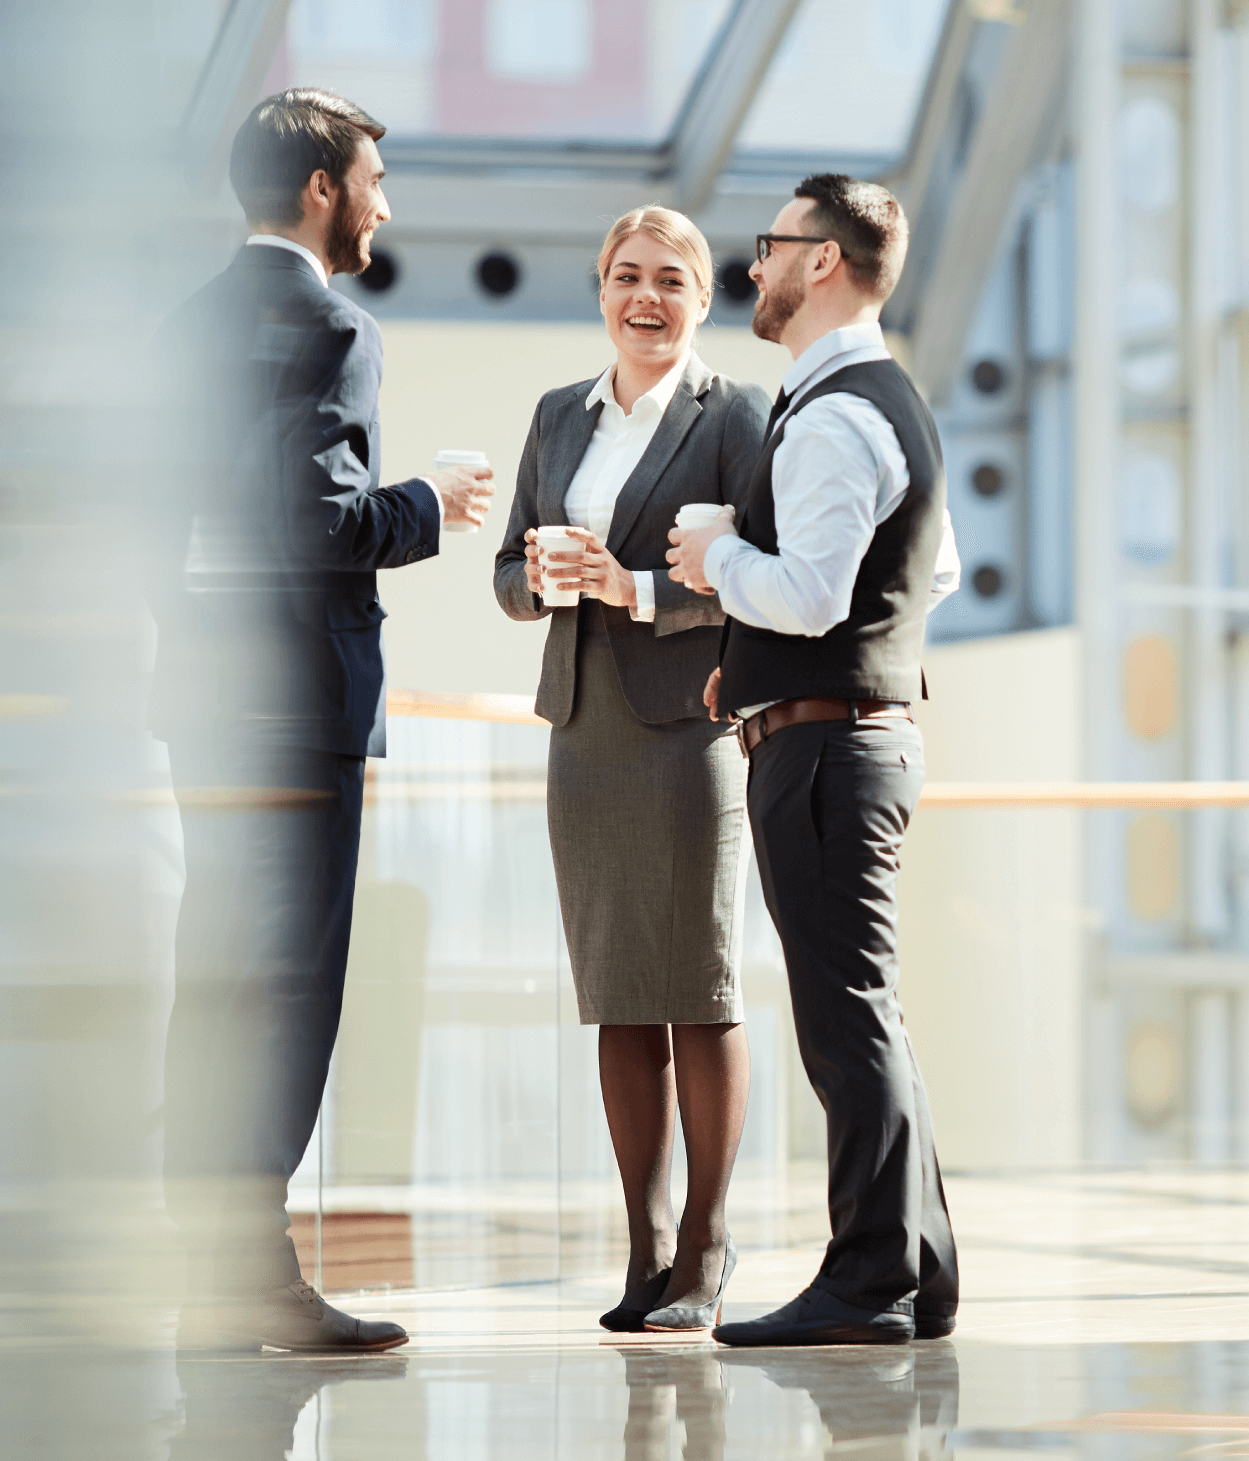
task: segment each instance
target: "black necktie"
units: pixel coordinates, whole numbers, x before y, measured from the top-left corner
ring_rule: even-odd
[[[765,434],[765,441],[770,437],[777,422],[787,409],[791,400],[791,396],[783,387],[779,393],[769,417]]]

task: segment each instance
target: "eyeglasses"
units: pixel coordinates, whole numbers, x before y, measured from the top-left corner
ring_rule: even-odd
[[[784,235],[765,234],[757,235],[756,242],[757,258],[760,263],[767,259],[772,251],[773,245],[780,242],[791,242],[813,244],[836,241],[831,239],[810,236]]]

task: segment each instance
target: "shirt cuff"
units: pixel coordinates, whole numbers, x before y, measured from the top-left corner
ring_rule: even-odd
[[[711,587],[719,590],[721,585],[723,570],[730,558],[734,556],[743,543],[742,539],[735,534],[725,533],[712,540],[707,550],[704,561],[704,576]]]
[[[637,602],[635,606],[629,610],[633,621],[650,623],[654,621],[656,609],[653,576],[651,572],[633,571]]]

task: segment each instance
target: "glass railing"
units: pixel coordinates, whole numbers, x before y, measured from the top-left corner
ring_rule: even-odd
[[[595,1029],[580,1027],[560,921],[546,826],[545,785],[548,729],[522,697],[399,694],[390,697],[389,758],[370,764],[345,1011],[318,1130],[292,1185],[295,1232],[305,1271],[331,1292],[438,1288],[538,1281],[623,1270],[627,1243],[612,1151],[599,1097]],[[979,998],[982,1041],[999,1000],[1033,1048],[1010,1051],[1011,1030],[1003,1025],[997,1060],[1017,1089],[997,1090],[1004,1130],[974,1163],[954,1136],[952,1165],[1053,1165],[1087,1150],[1088,1105],[1118,1103],[1142,1129],[1139,1155],[1161,1150],[1159,1133],[1181,1122],[1193,1147],[1201,1057],[1186,1046],[1176,1075],[1158,1074],[1168,1022],[1134,994],[1085,988],[1094,964],[1104,980],[1130,979],[1130,970],[1088,951],[1104,913],[1068,908],[1045,880],[1056,863],[1078,864],[1086,818],[1210,806],[1249,806],[1246,784],[930,784],[922,802],[942,815],[918,820],[912,836],[920,866],[941,862],[922,838],[997,838],[1011,906],[980,905],[981,888],[913,888],[904,893],[904,998],[937,1105],[959,1117],[961,1055],[956,1033],[936,1044],[942,1012]],[[752,1059],[751,1104],[730,1200],[730,1221],[739,1246],[779,1247],[822,1238],[824,1120],[798,1059],[781,951],[753,867],[748,884],[743,971]],[[985,994],[942,988],[939,951],[922,946],[926,919],[935,937],[961,940],[984,959]],[[1108,997],[1119,1023],[1103,1038],[1124,1056],[1110,1076],[1083,1042],[1087,1019],[1105,1018]],[[1248,1009],[1237,963],[1223,1014],[1228,1031]],[[1180,1019],[1180,1044],[1203,1017],[1198,1003]],[[679,1137],[674,1182],[678,1212],[683,1175]],[[1053,1132],[1062,1121],[1072,1131],[1065,1148]],[[1228,1156],[1242,1138],[1228,1126]],[[1224,1100],[1231,1123],[1239,1096]]]

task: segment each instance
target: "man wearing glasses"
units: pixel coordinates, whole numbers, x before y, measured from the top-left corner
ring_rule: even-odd
[[[945,479],[936,427],[920,395],[886,348],[878,318],[905,261],[909,230],[901,206],[885,189],[836,174],[808,177],[757,244],[755,334],[788,347],[792,357],[737,531],[726,523],[672,536],[671,576],[699,592],[717,591],[728,616],[720,660],[703,697],[714,718],[722,710],[733,717],[750,763],[749,810],[765,897],[783,944],[803,1064],[827,1113],[831,1239],[816,1279],[797,1299],[761,1319],[719,1326],[714,1337],[730,1346],[894,1343],[949,1334],[957,1306],[957,1265],[924,1092],[898,1002],[896,881],[902,840],[924,778],[923,744],[909,706],[924,693],[920,660],[927,612],[958,586],[959,566],[945,503]]]

